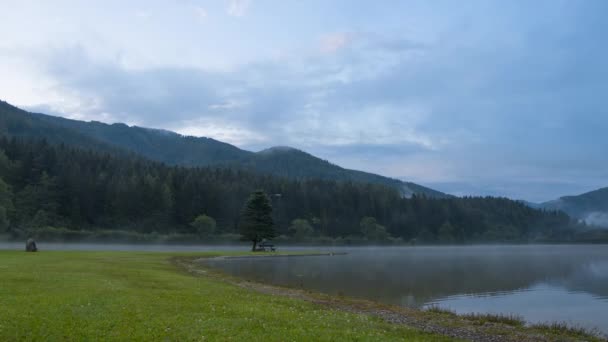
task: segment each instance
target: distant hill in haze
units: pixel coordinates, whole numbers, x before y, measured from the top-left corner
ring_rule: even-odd
[[[107,124],[99,122],[87,122],[27,112],[0,100],[0,134],[7,136],[36,139],[43,138],[52,143],[63,143],[67,145],[118,153],[134,153],[149,159],[173,165],[192,166],[218,166],[234,168],[243,168],[257,172],[295,179],[319,179],[383,184],[399,190],[402,195],[422,194],[432,197],[448,197],[448,195],[420,185],[361,171],[346,169],[319,158],[300,150],[288,147],[275,147],[255,153],[211,138],[185,136],[169,131],[117,124]]]
[[[606,227],[608,227],[608,187],[575,196],[565,196],[558,199],[540,204],[541,208],[553,210],[562,210],[571,216],[571,217],[583,220],[588,224]]]

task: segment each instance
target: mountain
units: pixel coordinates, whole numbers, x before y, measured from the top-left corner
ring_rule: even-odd
[[[433,197],[447,197],[442,193],[410,182],[406,182],[370,173],[342,168],[325,160],[323,160],[303,151],[294,148],[282,146],[276,146],[256,153],[255,157],[247,159],[241,162],[245,167],[266,173],[276,174],[290,178],[297,179],[304,179],[308,178],[332,180],[348,180],[356,182],[373,183],[386,185],[398,189],[404,196],[409,197],[414,194],[424,194]]]
[[[27,112],[0,100],[0,134],[5,136],[38,139],[43,138],[52,143],[57,143],[116,153],[135,153],[151,160],[163,162],[171,165],[192,166],[216,166],[245,169],[292,179],[317,179],[381,184],[395,188],[404,196],[408,197],[414,194],[422,194],[432,197],[447,197],[447,195],[435,190],[416,184],[361,171],[346,169],[297,149],[279,146],[264,150],[256,153],[240,149],[235,146],[209,138],[185,136],[170,131],[131,126],[121,123],[109,124],[93,121],[87,122]]]
[[[473,242],[574,241],[576,226],[565,213],[535,210],[521,203],[503,198],[476,197],[434,199],[421,196],[405,198],[389,187],[375,184],[312,179],[296,180],[225,168],[173,167],[141,157],[121,156],[35,140],[14,140],[0,135],[0,235],[23,241],[27,237],[45,240],[157,241],[162,235],[162,241],[207,241],[211,238],[237,240],[243,205],[252,192],[258,189],[282,196],[271,196],[273,221],[283,241],[303,238],[289,229],[294,219],[307,220],[310,226],[303,241],[319,241],[336,243],[397,242],[402,241],[452,243]],[[213,234],[199,231],[192,223],[201,214],[211,217],[217,224]],[[361,230],[360,222],[374,221],[374,228]],[[606,241],[602,236],[593,235],[590,241]]]
[[[204,166],[242,159],[254,154],[243,150],[232,145],[208,138],[186,137],[169,131],[130,126],[121,123],[109,124],[94,121],[86,122],[45,115],[26,112],[5,102],[0,101],[0,135],[39,139],[43,138],[52,143],[63,143],[69,145],[107,151],[121,149],[143,156],[152,160],[159,161],[174,165],[195,166]]]
[[[606,227],[608,227],[608,187],[575,196],[565,196],[558,199],[540,204],[542,208],[553,210],[562,210],[571,216],[571,217],[583,220],[588,224]]]

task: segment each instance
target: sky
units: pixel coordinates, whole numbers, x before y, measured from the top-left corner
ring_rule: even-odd
[[[343,166],[415,182],[456,195],[494,195],[539,202],[608,186],[608,19],[608,0],[415,1],[295,0],[56,1],[0,0],[0,99],[28,110],[77,119],[116,122],[175,131],[183,134],[210,137],[255,151],[281,144],[296,147]]]

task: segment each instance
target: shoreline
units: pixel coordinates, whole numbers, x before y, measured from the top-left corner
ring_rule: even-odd
[[[144,243],[112,242],[80,242],[72,241],[64,242],[36,240],[40,251],[94,251],[101,252],[105,251],[148,252],[180,253],[187,252],[194,253],[198,252],[205,253],[211,252],[226,253],[248,253],[250,245],[228,244],[202,244],[160,243],[148,242]],[[375,248],[392,249],[398,249],[402,248],[413,249],[440,248],[469,248],[500,247],[528,247],[541,246],[558,247],[579,246],[583,245],[590,246],[608,246],[608,243],[531,243],[519,244],[515,243],[497,244],[479,244],[423,245],[337,245],[301,245],[297,244],[280,246],[277,255],[308,253],[332,253],[327,250],[335,250],[334,255],[351,252],[350,249],[371,249]],[[0,250],[24,250],[26,241],[12,241],[0,240]]]
[[[202,336],[210,340],[264,340],[271,336],[277,336],[284,340],[305,341],[315,340],[348,341],[358,340],[415,341],[606,341],[606,338],[595,337],[585,332],[559,326],[525,327],[523,322],[509,317],[481,315],[462,316],[436,309],[424,311],[352,298],[252,282],[228,275],[199,260],[222,256],[261,256],[250,252],[187,252],[47,251],[28,253],[21,251],[1,251],[3,279],[0,320],[9,323],[0,328],[0,340],[62,340],[67,334],[78,340],[94,337],[104,340],[200,340]]]
[[[305,242],[300,242],[292,241],[279,245],[280,249],[299,248],[371,248],[375,247],[390,248],[417,247],[455,247],[500,246],[553,246],[608,245],[608,241],[516,241],[494,242],[475,241],[449,244],[430,243],[325,243],[317,241]],[[58,246],[75,246],[79,245],[98,246],[122,246],[155,247],[165,246],[170,247],[183,247],[194,248],[199,247],[212,248],[224,248],[228,247],[241,248],[248,248],[250,244],[235,240],[198,241],[174,240],[102,240],[91,239],[73,240],[49,239],[35,239],[37,243]],[[2,246],[20,249],[20,246],[25,244],[25,238],[10,238],[0,235],[0,250]]]
[[[270,252],[275,254],[270,254],[262,255],[264,254],[256,255],[232,255],[221,256],[209,258],[202,258],[195,260],[201,262],[209,260],[221,260],[244,259],[253,259],[276,258],[284,258],[305,257],[328,256],[335,256],[348,255],[348,252],[325,252],[311,253],[303,252],[302,254],[290,252],[284,252],[290,254],[281,254],[281,252]],[[251,253],[256,253],[255,251]]]
[[[209,260],[217,260],[286,257],[340,255],[337,253],[310,253],[306,254],[254,255],[227,255],[216,257],[190,258],[175,257],[170,260],[177,267],[195,276],[213,277],[233,285],[253,291],[269,295],[287,297],[305,301],[333,310],[337,310],[379,318],[389,323],[403,325],[426,332],[438,334],[457,339],[483,342],[490,341],[608,341],[608,337],[598,331],[592,331],[559,323],[550,322],[542,324],[532,324],[514,316],[483,314],[470,314],[460,315],[450,311],[432,307],[428,309],[420,309],[380,303],[375,301],[344,296],[336,296],[305,289],[274,285],[237,277],[225,273],[205,263]]]
[[[329,310],[306,301],[277,296],[272,298],[264,294],[233,285],[200,272],[198,278],[169,262],[173,257],[194,258],[220,256],[222,253],[72,252],[52,252],[26,253],[22,251],[0,251],[2,263],[2,289],[0,317],[0,341],[88,340],[93,338],[104,341],[159,341],[163,340],[188,341],[263,341],[269,338],[290,341],[404,341],[450,341],[448,337],[423,332],[413,328],[391,324],[381,320],[337,310]]]

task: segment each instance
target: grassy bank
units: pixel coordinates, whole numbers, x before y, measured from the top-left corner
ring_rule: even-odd
[[[301,341],[322,340],[401,340],[436,341],[448,338],[419,331],[405,326],[386,323],[379,319],[364,315],[335,310],[301,300],[263,294],[233,285],[213,277],[196,277],[178,269],[168,261],[171,255],[160,253],[118,252],[52,252],[30,253],[0,250],[0,341],[34,340],[181,340],[297,340]]]
[[[380,317],[385,321],[397,324],[402,324],[428,332],[437,333],[455,338],[474,341],[507,341],[518,342],[561,341],[593,341],[602,342],[607,340],[599,332],[558,322],[528,324],[522,317],[515,315],[489,314],[481,313],[459,314],[449,310],[434,306],[424,309],[420,309],[384,304],[368,300],[342,296],[330,295],[298,288],[276,286],[248,281],[228,275],[218,270],[209,268],[192,258],[173,258],[176,264],[195,275],[203,273],[205,277],[217,277],[227,282],[257,291],[291,298],[295,298],[348,312],[368,315],[374,317]],[[250,256],[235,256],[237,258]]]
[[[480,341],[584,341],[599,340],[583,330],[573,329],[559,324],[526,326],[524,321],[517,317],[494,315],[459,315],[435,307],[423,311],[293,289],[281,288],[246,282],[204,268],[193,260],[197,258],[225,255],[241,256],[250,253],[173,253],[125,252],[51,252],[29,253],[14,251],[0,251],[0,341],[39,340],[50,341],[79,340],[169,340],[173,341],[234,340],[309,341],[313,340],[350,341],[383,340],[431,341],[454,340],[445,335]]]

